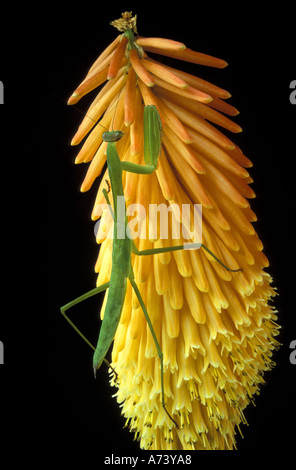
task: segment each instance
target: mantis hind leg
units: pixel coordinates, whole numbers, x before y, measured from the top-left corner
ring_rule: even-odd
[[[164,395],[164,372],[163,359],[163,355],[162,351],[151,322],[150,318],[139,290],[135,281],[132,277],[128,277],[136,294],[139,301],[147,322],[153,338],[157,351],[158,356],[160,360],[161,368],[161,386],[162,402],[162,406],[165,412],[177,428],[179,427],[176,421],[172,417],[168,411],[165,404]]]
[[[109,282],[108,282],[91,290],[82,295],[70,302],[66,304],[60,308],[62,315],[68,320],[67,314],[66,316],[65,313],[68,309],[93,296],[109,288]]]
[[[109,287],[109,282],[106,283],[93,289],[82,295],[70,302],[61,307],[60,310],[62,314],[67,321],[80,336],[95,352],[95,348],[96,349],[93,344],[89,341],[72,321],[69,317],[65,312],[70,308],[99,293],[104,291],[105,290]],[[104,359],[104,361],[116,376],[117,378],[117,374],[107,359]]]

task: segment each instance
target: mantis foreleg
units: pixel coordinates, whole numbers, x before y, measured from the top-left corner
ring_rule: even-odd
[[[113,219],[114,221],[114,214],[111,204],[107,191],[104,188],[103,191],[102,191],[107,203],[109,207],[109,209],[111,213]]]

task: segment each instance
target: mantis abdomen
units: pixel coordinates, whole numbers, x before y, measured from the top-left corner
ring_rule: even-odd
[[[96,370],[99,369],[111,345],[115,335],[121,315],[125,297],[127,284],[127,278],[123,275],[118,263],[113,263],[109,286],[106,308],[104,314],[104,320],[101,327],[97,346],[93,358],[93,363],[94,373],[96,376]]]

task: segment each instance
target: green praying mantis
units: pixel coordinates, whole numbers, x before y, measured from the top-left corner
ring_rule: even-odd
[[[162,131],[161,118],[155,105],[149,105],[144,107],[144,165],[120,160],[116,147],[116,142],[121,139],[124,133],[120,131],[106,131],[102,137],[107,144],[107,163],[113,199],[113,211],[111,206],[107,191],[103,188],[103,193],[112,215],[114,223],[113,234],[112,265],[110,281],[99,286],[61,307],[61,312],[69,323],[94,351],[93,362],[94,376],[104,360],[117,376],[116,372],[105,358],[114,338],[120,319],[125,297],[128,278],[137,297],[144,314],[154,341],[160,362],[161,386],[161,395],[162,407],[174,425],[178,428],[178,425],[166,408],[164,390],[164,377],[163,354],[145,305],[135,280],[131,259],[132,252],[139,256],[152,255],[184,249],[204,249],[227,270],[233,272],[241,271],[241,269],[231,269],[219,260],[203,243],[187,243],[183,245],[142,250],[138,250],[131,236],[117,237],[118,232],[128,234],[129,230],[125,203],[124,207],[124,216],[118,212],[117,201],[118,196],[124,196],[122,180],[122,172],[126,171],[141,174],[150,175],[156,170],[160,153]],[[100,331],[97,346],[93,346],[65,313],[68,309],[84,300],[104,291],[109,288],[105,312]]]

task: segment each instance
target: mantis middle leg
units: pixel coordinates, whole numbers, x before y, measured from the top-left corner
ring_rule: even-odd
[[[64,317],[73,328],[88,345],[95,351],[96,349],[92,343],[88,340],[78,328],[70,319],[66,314],[65,312],[70,308],[91,297],[109,288],[109,282],[107,282],[93,289],[82,295],[70,302],[64,305],[60,310],[62,314]],[[117,376],[116,372],[111,365],[105,358],[104,361],[112,370],[116,375]]]
[[[135,254],[140,256],[147,255],[151,255],[158,254],[186,249],[197,249],[202,248],[206,251],[220,264],[228,271],[232,272],[236,272],[243,271],[241,268],[237,269],[232,269],[227,266],[210,250],[204,244],[200,243],[191,243],[175,246],[168,247],[156,248],[145,250],[138,250],[135,244],[133,242],[132,246],[132,250]]]

